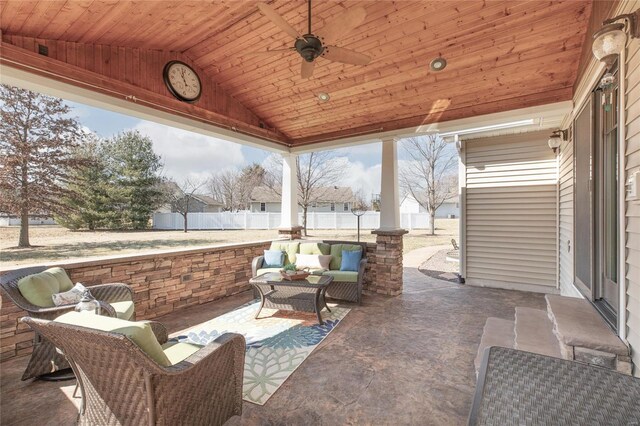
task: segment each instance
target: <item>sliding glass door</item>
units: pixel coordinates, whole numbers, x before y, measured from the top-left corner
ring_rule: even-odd
[[[594,137],[593,96],[585,104],[576,117],[574,124],[574,210],[575,214],[574,233],[574,250],[575,282],[580,291],[590,299],[592,298],[594,265],[593,260],[593,231],[594,227],[593,218],[593,153]]]
[[[618,91],[617,82],[607,86],[596,89],[575,118],[574,123],[574,239],[575,243],[574,258],[576,287],[590,300],[612,327],[616,328],[619,305],[618,263],[619,259],[618,246],[619,225],[618,220],[619,193],[618,188],[619,165],[618,158]],[[615,68],[612,73],[617,77]]]
[[[597,252],[598,256],[597,260],[598,286],[594,301],[610,323],[616,323],[619,306],[618,269],[618,222],[619,192],[618,178],[619,174],[618,151],[618,88],[616,83],[610,86],[597,92],[599,131],[596,140],[596,165],[598,172],[596,191],[597,204],[596,211],[598,238]]]

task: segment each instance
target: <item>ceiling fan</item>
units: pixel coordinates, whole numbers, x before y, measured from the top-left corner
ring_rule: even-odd
[[[323,27],[322,31],[323,35],[313,35],[311,28],[311,0],[308,0],[308,33],[302,35],[279,15],[273,7],[265,3],[258,3],[258,10],[283,31],[291,36],[296,40],[292,48],[269,50],[260,53],[271,54],[280,54],[286,52],[295,51],[302,57],[301,74],[302,78],[307,79],[313,75],[315,61],[319,56],[331,61],[356,65],[366,65],[371,61],[370,57],[352,50],[332,45],[341,37],[354,29],[363,22],[366,16],[366,10],[362,7],[351,8]]]

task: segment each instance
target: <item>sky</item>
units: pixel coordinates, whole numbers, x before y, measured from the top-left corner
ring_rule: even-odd
[[[152,139],[155,152],[161,156],[164,164],[164,175],[178,181],[188,178],[204,179],[215,173],[228,168],[239,168],[254,163],[262,164],[272,152],[180,129],[86,105],[68,101],[73,110],[71,115],[76,117],[81,124],[101,137],[107,138],[127,130],[137,130]],[[344,181],[339,185],[352,187],[354,191],[361,190],[368,196],[380,192],[380,174],[381,142],[334,150],[335,154],[349,172],[344,174]]]
[[[213,174],[228,169],[238,169],[253,163],[263,164],[272,152],[184,130],[78,103],[66,101],[74,109],[70,115],[76,117],[83,126],[104,138],[129,130],[137,130],[151,138],[154,145],[154,151],[161,156],[164,164],[163,175],[180,183],[188,178],[203,181]],[[382,144],[380,142],[333,150],[338,161],[342,162],[345,172],[339,186],[347,186],[369,198],[373,194],[380,194],[381,158]],[[401,168],[408,159],[403,149],[401,140],[398,155]],[[449,148],[456,150],[452,143]]]

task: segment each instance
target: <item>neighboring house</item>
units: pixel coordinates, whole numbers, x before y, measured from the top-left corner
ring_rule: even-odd
[[[458,218],[460,209],[459,202],[459,196],[455,195],[446,200],[436,211],[435,218]],[[425,213],[428,211],[419,204],[417,200],[410,194],[407,194],[402,200],[400,204],[400,213]]]
[[[215,213],[224,211],[224,204],[209,196],[197,194],[192,194],[189,203],[189,213]],[[172,203],[168,203],[156,210],[156,213],[174,213],[179,212],[172,205]],[[170,182],[166,184],[169,192],[171,191],[178,196],[185,196],[182,190],[174,182]]]
[[[220,202],[216,200],[212,197],[204,195],[194,194],[190,202],[189,211],[195,213],[215,213],[224,211],[224,205]]]
[[[352,189],[348,187],[335,187],[322,187],[317,190],[318,195],[316,200],[314,200],[308,210],[310,212],[350,212],[355,200]],[[254,188],[251,194],[250,212],[272,212],[277,213],[281,212],[281,196],[269,187],[262,186]]]

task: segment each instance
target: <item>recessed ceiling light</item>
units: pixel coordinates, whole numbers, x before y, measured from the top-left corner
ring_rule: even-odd
[[[319,92],[317,96],[320,101],[322,102],[326,102],[330,100],[330,96],[329,94],[324,92]]]
[[[429,66],[431,70],[437,72],[441,71],[446,67],[447,63],[446,59],[442,57],[437,57],[431,61]]]

